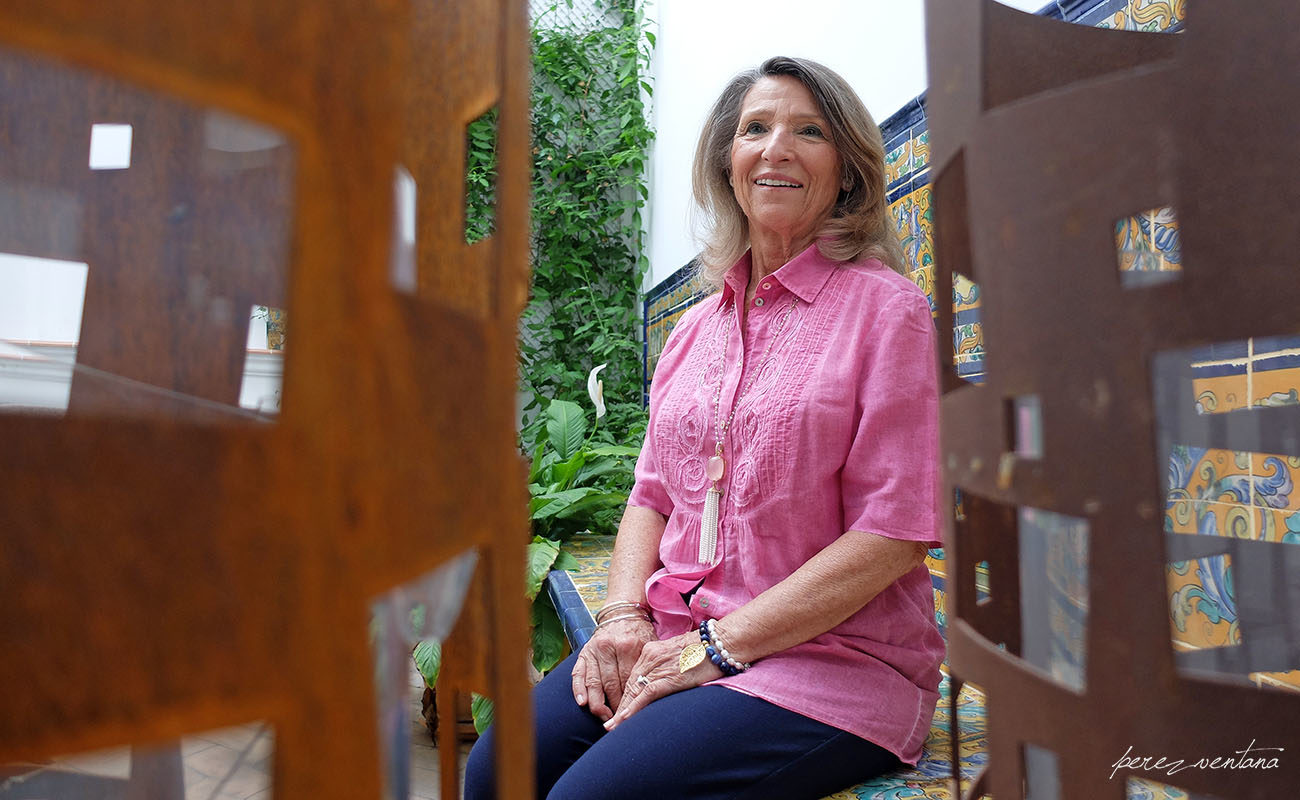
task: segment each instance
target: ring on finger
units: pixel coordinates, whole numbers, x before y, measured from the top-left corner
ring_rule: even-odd
[[[643,689],[651,683],[651,679],[644,675],[640,675],[636,680],[638,687]]]

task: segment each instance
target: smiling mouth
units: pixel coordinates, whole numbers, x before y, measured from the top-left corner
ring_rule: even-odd
[[[755,184],[759,186],[786,188],[802,188],[802,184],[786,181],[771,179],[762,179],[756,179]]]

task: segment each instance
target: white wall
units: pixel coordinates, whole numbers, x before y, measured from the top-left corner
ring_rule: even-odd
[[[657,22],[657,44],[651,67],[654,89],[652,114],[656,137],[650,164],[649,255],[652,270],[644,286],[649,289],[689,261],[697,251],[690,229],[690,168],[696,142],[705,114],[731,76],[776,54],[811,58],[837,70],[854,86],[878,123],[889,117],[926,88],[923,0],[644,0],[646,16]],[[1040,10],[1049,0],[1003,0],[1006,4],[1030,11]]]

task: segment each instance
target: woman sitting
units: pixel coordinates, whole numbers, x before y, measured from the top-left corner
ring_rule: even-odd
[[[937,541],[937,377],[932,316],[925,294],[898,272],[903,260],[888,219],[881,133],[858,97],[841,77],[814,61],[777,57],[731,80],[714,106],[698,143],[693,176],[695,198],[712,223],[701,274],[719,290],[684,314],[663,349],[653,378],[648,431],[610,565],[607,599],[591,641],[535,687],[538,798],[815,799],[919,759],[935,708],[943,651],[924,554]],[[474,747],[467,769],[467,798],[493,797],[490,730]]]

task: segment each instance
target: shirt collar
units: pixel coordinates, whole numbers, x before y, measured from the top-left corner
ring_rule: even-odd
[[[814,242],[807,248],[771,274],[769,278],[775,280],[806,303],[813,303],[839,264],[823,256]],[[747,250],[725,275],[721,299],[724,304],[732,297],[739,293],[743,296],[752,271],[752,252]]]

